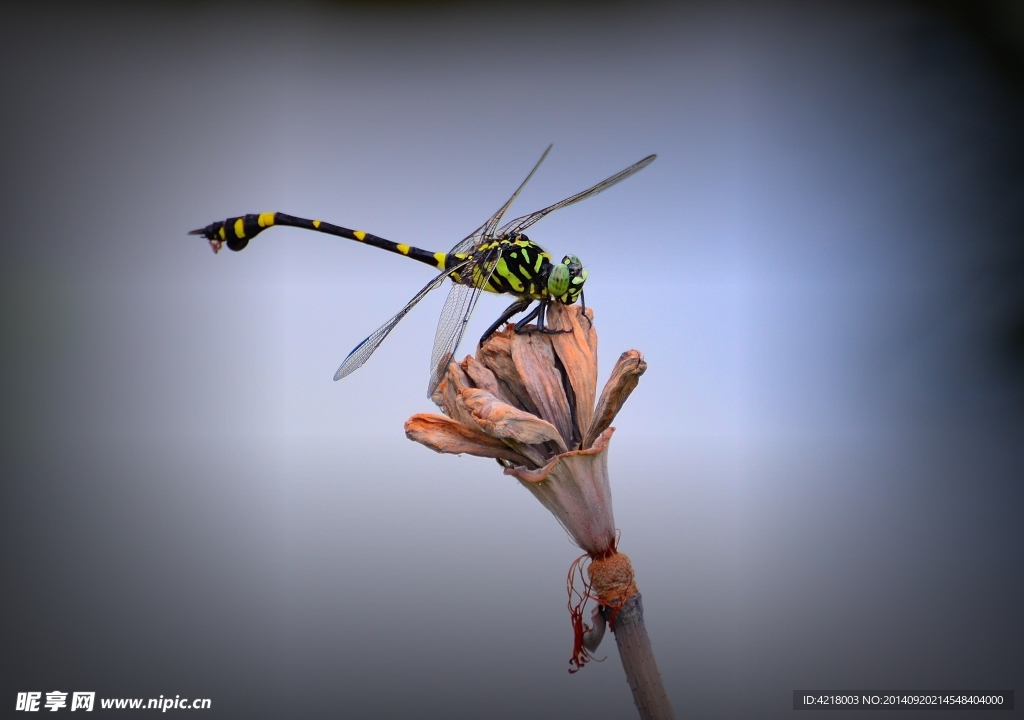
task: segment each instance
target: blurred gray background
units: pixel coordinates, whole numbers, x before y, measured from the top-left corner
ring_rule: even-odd
[[[490,460],[437,455],[403,438],[403,421],[433,407],[424,397],[430,347],[444,292],[421,303],[358,374],[334,384],[330,377],[347,352],[430,279],[429,268],[355,243],[284,228],[265,232],[243,252],[216,255],[186,231],[229,216],[277,209],[444,251],[489,217],[552,141],[554,150],[512,210],[512,217],[548,205],[656,151],[656,164],[601,196],[546,218],[529,235],[553,253],[581,255],[601,341],[603,376],[623,349],[640,348],[651,367],[618,420],[609,460],[622,549],[633,559],[660,668],[679,717],[790,717],[793,689],[1022,689],[1024,384],[1024,161],[1021,3],[462,4],[45,3],[13,7],[0,30],[0,208],[2,212],[0,442],[0,708],[11,711],[17,691],[96,691],[99,697],[211,697],[210,717],[624,718],[636,713],[611,639],[579,675],[567,674],[572,639],[563,579],[577,551],[550,515]],[[466,338],[475,338],[508,302],[484,297]]]

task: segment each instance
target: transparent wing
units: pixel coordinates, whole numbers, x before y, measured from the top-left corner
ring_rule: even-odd
[[[444,375],[457,349],[479,296],[495,269],[501,254],[500,248],[496,248],[480,259],[468,261],[463,274],[472,272],[473,285],[454,284],[450,291],[439,319],[431,359],[431,372],[427,396],[431,397]]]
[[[394,328],[417,303],[431,291],[440,286],[453,272],[457,272],[469,263],[469,260],[440,274],[433,279],[416,294],[399,312],[354,348],[345,359],[334,375],[334,381],[342,379],[353,372],[364,364]]]
[[[499,210],[492,215],[485,223],[450,250],[449,254],[466,253],[484,238],[493,237],[494,232],[505,213],[515,200],[543,162],[553,146],[552,143],[544,152],[531,171],[513,194]]]
[[[482,226],[455,245],[448,253],[449,257],[458,254],[469,254],[475,246],[483,240],[484,236],[482,233],[484,226]]]
[[[609,188],[645,168],[653,162],[657,156],[652,154],[590,188],[543,209],[511,221],[498,231],[499,237],[511,233],[521,232],[535,223],[550,213],[593,196]]]
[[[550,144],[541,157],[527,176],[510,198],[484,225],[484,234],[489,237],[493,235],[496,229],[505,213],[515,200],[543,162],[554,145]]]

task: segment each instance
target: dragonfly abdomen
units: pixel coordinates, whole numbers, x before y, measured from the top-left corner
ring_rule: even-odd
[[[446,254],[429,251],[405,244],[397,243],[360,230],[353,230],[318,220],[311,220],[276,212],[272,213],[250,214],[212,223],[204,228],[193,230],[188,234],[201,235],[210,241],[216,253],[224,243],[233,251],[240,251],[245,248],[250,240],[264,230],[275,225],[302,228],[352,240],[411,258],[441,270],[445,269]]]

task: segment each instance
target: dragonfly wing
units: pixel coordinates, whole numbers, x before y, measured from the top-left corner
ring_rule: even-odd
[[[484,225],[484,234],[489,237],[493,236],[496,229],[505,213],[515,200],[543,162],[553,146],[552,143],[544,152],[541,157],[527,176],[509,199]]]
[[[431,291],[440,286],[453,272],[457,272],[466,265],[468,261],[439,274],[416,294],[399,312],[355,347],[349,354],[338,369],[334,376],[335,381],[342,379],[353,372],[364,364],[394,328],[416,304]]]
[[[590,188],[543,209],[510,221],[497,233],[501,236],[512,233],[521,232],[552,212],[591,197],[609,188],[645,168],[653,162],[657,156],[652,154]]]
[[[449,257],[459,254],[467,254],[471,252],[473,248],[483,240],[484,236],[482,233],[484,226],[481,227],[455,245],[448,253]]]
[[[485,223],[455,246],[448,254],[463,253],[467,252],[474,247],[481,239],[493,237],[494,232],[505,213],[515,200],[546,158],[553,145],[549,145],[533,168],[517,189],[501,208],[490,217]]]
[[[502,253],[499,248],[495,248],[484,257],[467,263],[462,274],[474,273],[470,277],[473,281],[473,285],[454,284],[450,291],[439,319],[431,359],[431,372],[427,396],[432,397],[454,356],[481,292],[488,283]]]

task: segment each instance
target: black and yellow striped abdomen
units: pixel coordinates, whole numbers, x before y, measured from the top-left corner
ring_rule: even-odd
[[[405,244],[396,243],[363,231],[350,229],[317,220],[311,220],[278,212],[274,213],[249,214],[212,223],[204,228],[193,231],[189,234],[200,235],[209,240],[215,251],[219,250],[222,244],[226,244],[232,251],[240,251],[245,248],[250,240],[265,229],[274,226],[281,226],[302,228],[349,239],[412,258],[441,270],[445,269],[446,254],[428,251]]]
[[[249,214],[215,222],[190,234],[201,235],[210,241],[216,251],[225,243],[232,251],[242,251],[256,235],[273,226],[297,227],[353,240],[411,258],[443,271],[469,260],[467,269],[451,273],[451,279],[456,283],[476,287],[492,293],[513,295],[525,299],[542,301],[550,299],[547,282],[551,264],[550,254],[521,234],[480,243],[470,253],[449,255],[391,241],[360,230],[354,230],[317,220],[310,220],[278,212],[273,213]],[[489,267],[482,262],[485,257],[490,257],[496,248],[501,251],[488,281],[484,276]]]

